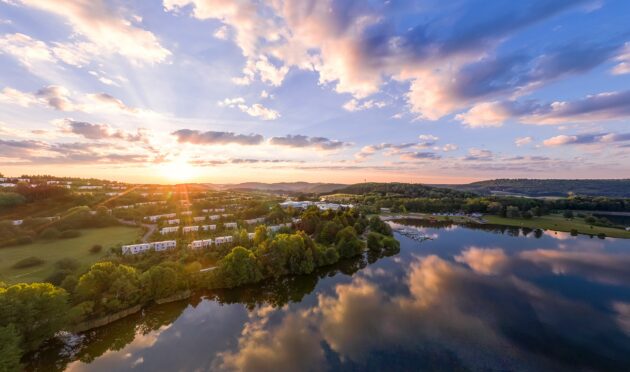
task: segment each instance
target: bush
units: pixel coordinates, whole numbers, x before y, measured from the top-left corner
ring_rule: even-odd
[[[604,239],[606,238],[606,234],[604,233],[601,233],[597,234],[597,237],[600,239]]]
[[[101,245],[97,244],[96,244],[92,246],[89,251],[93,254],[96,254],[101,252],[103,248]]]
[[[575,229],[571,229],[570,233],[572,237],[573,236],[577,236],[578,235],[578,231]]]
[[[60,238],[64,239],[75,238],[80,236],[81,234],[81,232],[77,230],[68,230],[61,232],[60,237]]]
[[[563,217],[567,219],[571,219],[574,218],[574,214],[573,211],[567,210],[566,209],[563,213]]]
[[[80,264],[76,259],[72,258],[65,258],[58,260],[55,264],[55,265],[58,269],[65,270],[74,271],[79,268]]]
[[[31,256],[21,260],[15,263],[12,267],[12,268],[17,269],[27,268],[41,265],[46,262],[45,261],[39,258]]]
[[[61,233],[55,228],[50,227],[52,228],[47,228],[40,233],[39,237],[42,239],[50,240],[57,239],[60,237]]]

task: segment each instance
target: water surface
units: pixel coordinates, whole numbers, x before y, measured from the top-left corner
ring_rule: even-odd
[[[258,371],[325,370],[532,370],[630,370],[630,240],[602,239],[558,233],[494,227],[476,229],[442,224],[433,226],[406,220],[432,239],[421,243],[397,234],[402,252],[389,257],[366,256],[308,276],[289,278],[259,286],[195,296],[191,300],[151,307],[144,312],[84,335],[49,344],[33,361],[31,368],[79,371],[166,371],[247,370]]]

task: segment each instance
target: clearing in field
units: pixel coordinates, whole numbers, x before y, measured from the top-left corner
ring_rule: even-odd
[[[140,235],[142,230],[138,228],[120,226],[112,227],[89,229],[82,229],[80,237],[68,239],[61,239],[50,241],[37,241],[33,244],[0,248],[0,280],[8,284],[43,281],[55,271],[55,263],[59,260],[65,258],[74,258],[82,265],[81,269],[86,268],[107,254],[110,247],[135,241]],[[18,269],[12,267],[16,262],[31,257],[35,257],[46,262],[37,266]],[[91,253],[90,248],[96,244],[102,245],[103,249],[100,253]]]

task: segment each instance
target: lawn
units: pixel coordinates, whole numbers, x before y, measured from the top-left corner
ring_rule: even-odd
[[[104,256],[110,248],[118,244],[133,242],[142,234],[142,230],[138,228],[120,226],[112,227],[80,230],[82,234],[76,238],[55,240],[49,242],[39,241],[26,245],[0,248],[0,281],[10,284],[21,282],[31,282],[42,281],[55,271],[55,262],[63,258],[73,258],[80,262],[84,269]],[[15,269],[11,267],[18,261],[31,256],[47,261],[39,266],[21,269]],[[101,253],[93,254],[88,251],[95,244],[100,244],[103,248]]]
[[[577,230],[580,234],[589,234],[596,235],[603,232],[607,237],[622,238],[630,238],[630,231],[612,228],[593,226],[586,223],[583,218],[579,218],[567,219],[560,215],[555,214],[540,217],[536,217],[530,220],[507,218],[491,215],[484,215],[484,219],[491,224],[522,227],[537,228],[556,231],[569,232],[573,229]]]

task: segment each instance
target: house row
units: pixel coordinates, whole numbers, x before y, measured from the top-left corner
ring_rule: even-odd
[[[165,218],[174,218],[178,215],[175,213],[170,213],[166,214],[157,215],[147,216],[143,218],[151,221],[152,222],[156,222],[160,219]]]
[[[182,227],[182,233],[198,232],[200,228],[204,231],[213,231],[217,229],[217,225],[204,225],[200,226],[196,225],[186,226]],[[174,233],[179,231],[179,226],[174,226],[170,227],[164,227],[160,230],[160,234],[164,235]],[[236,222],[228,222],[223,224],[225,229],[236,229],[238,226]],[[171,221],[176,221],[174,220],[168,220]]]
[[[338,210],[341,208],[353,208],[353,204],[342,204],[322,202],[302,201],[291,201],[289,200],[278,204],[283,208],[291,207],[297,209],[305,209],[311,206],[317,206],[321,210]]]
[[[191,242],[188,247],[192,249],[198,249],[205,248],[209,247],[213,245],[219,245],[227,243],[233,243],[233,236],[224,236],[222,237],[217,237],[213,239],[196,240]],[[248,233],[248,239],[253,241],[255,233]]]
[[[269,225],[268,230],[272,232],[276,232],[280,230],[281,228],[286,227],[291,227],[292,223],[284,223],[282,224],[270,226]]]
[[[252,225],[259,224],[265,222],[265,217],[262,217],[258,218],[250,219],[243,221],[248,225]]]
[[[203,214],[204,213],[217,212],[225,212],[225,208],[216,208],[214,209],[202,209]]]
[[[128,245],[122,245],[122,255],[131,254],[136,254],[143,253],[147,251],[153,250],[157,252],[176,248],[177,244],[175,240],[170,240],[166,241],[136,244]]]

